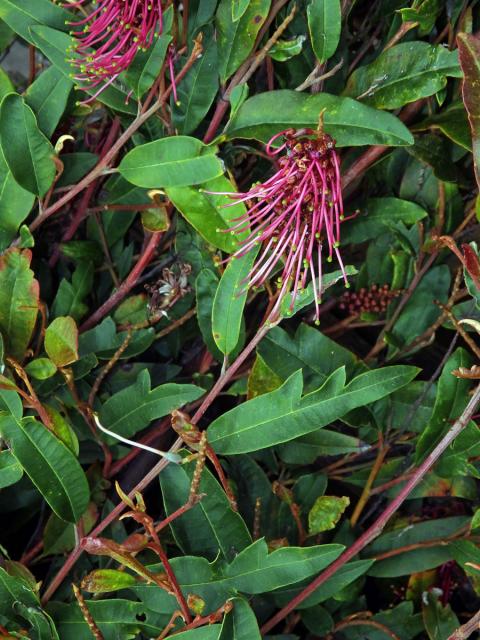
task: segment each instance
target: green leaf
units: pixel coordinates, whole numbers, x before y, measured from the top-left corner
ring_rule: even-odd
[[[57,366],[48,358],[35,358],[26,365],[25,370],[27,374],[35,379],[40,380],[45,380],[53,376],[57,371]]]
[[[172,116],[174,125],[181,134],[190,134],[201,124],[212,104],[218,91],[219,85],[217,73],[218,66],[217,57],[217,44],[214,38],[207,33],[206,45],[201,57],[182,80],[177,89],[179,104],[175,105]]]
[[[225,617],[222,624],[222,628],[219,636],[219,640],[261,640],[260,632],[255,614],[246,600],[242,598],[232,598],[233,608]]]
[[[292,308],[292,293],[286,294],[283,298],[280,307],[280,312],[283,317],[287,318],[292,316],[305,307],[313,303],[315,298],[313,284],[311,281],[306,287],[298,292],[296,296]],[[317,283],[318,288],[323,292],[331,286],[344,279],[343,271],[339,270],[326,274],[322,276],[321,288]],[[358,273],[357,269],[350,265],[345,265],[344,270],[347,277],[355,275]]]
[[[232,21],[235,22],[241,18],[247,9],[249,5],[250,0],[232,0],[231,4],[232,12]]]
[[[228,355],[236,348],[239,339],[242,317],[248,293],[246,281],[254,263],[259,247],[256,247],[240,258],[232,257],[223,274],[215,294],[212,311],[212,329],[215,342],[217,346],[223,354]]]
[[[464,74],[464,81],[462,87],[463,102],[467,111],[470,124],[475,172],[478,187],[480,188],[480,75],[480,41],[478,37],[464,33],[460,33],[457,37],[458,48],[461,67]]]
[[[332,57],[336,50],[340,39],[342,17],[340,0],[312,0],[307,6],[307,15],[309,31],[313,50],[319,63],[322,64]]]
[[[234,73],[247,58],[253,48],[256,37],[266,18],[270,8],[271,0],[250,0],[242,15],[234,21],[232,14],[232,0],[220,0],[216,16],[219,69],[220,77],[223,84]]]
[[[232,510],[229,502],[221,486],[208,470],[203,469],[198,494],[205,494],[197,505],[188,511],[181,517],[172,522],[170,526],[177,543],[184,552],[203,556],[213,561],[219,554],[228,561],[251,543],[251,537],[241,516]],[[180,465],[168,465],[160,476],[160,480],[165,509],[167,516],[183,505],[188,499],[195,466],[195,461]]]
[[[278,446],[278,453],[282,460],[288,464],[299,464],[303,465],[313,463],[318,457],[325,456],[345,455],[349,453],[358,453],[369,449],[370,447],[357,438],[341,433],[325,429],[321,429],[284,444]]]
[[[64,367],[78,360],[78,329],[73,318],[68,317],[57,317],[47,328],[45,334],[45,349],[49,357],[57,367]]]
[[[351,221],[343,227],[342,236],[342,243],[360,243],[376,237],[382,231],[382,227],[387,227],[398,222],[402,222],[407,225],[411,225],[424,218],[428,215],[426,211],[416,203],[392,197],[385,197],[383,198],[372,198],[368,200],[366,206],[355,219]]]
[[[0,146],[0,251],[5,250],[16,236],[19,228],[30,212],[33,206],[35,199],[34,195],[19,185],[14,178],[6,161],[2,150]],[[12,202],[15,202],[15,206],[12,206]]]
[[[22,467],[9,450],[0,451],[0,489],[2,489],[18,482],[23,476],[23,469]]]
[[[163,620],[159,622],[158,616],[154,615],[141,603],[125,599],[110,599],[101,601],[88,600],[88,609],[105,640],[130,640],[142,634],[149,638],[159,636],[164,625]],[[48,609],[56,624],[60,638],[64,640],[91,640],[92,636],[91,631],[83,616],[76,602],[69,604],[58,602],[52,602]],[[212,635],[208,640],[216,640],[216,636]],[[178,634],[178,638],[184,634]]]
[[[235,193],[236,189],[230,181],[224,176],[220,176],[205,183],[202,189],[194,187],[172,187],[166,189],[167,196],[185,218],[207,242],[227,253],[233,253],[237,248],[239,242],[246,234],[225,232],[236,224],[233,219],[244,215],[246,211],[244,204],[233,200],[227,195],[216,195],[224,193]]]
[[[40,130],[34,113],[19,94],[9,94],[3,99],[0,109],[0,141],[5,159],[16,181],[26,190],[39,196],[43,197],[53,182],[56,172],[53,160],[55,153],[51,143]]]
[[[198,324],[204,341],[210,353],[218,359],[222,360],[222,355],[215,343],[212,330],[212,314],[213,302],[219,281],[214,272],[210,269],[205,268],[200,271],[195,282],[197,317]]]
[[[72,81],[76,74],[75,72],[76,68],[71,61],[74,42],[73,38],[69,35],[58,30],[49,27],[49,26],[38,25],[30,27],[29,33],[29,37],[33,44],[39,48],[42,52],[51,62],[68,80]],[[128,92],[117,87],[110,85],[100,93],[96,99],[100,102],[110,107],[119,112],[135,115],[137,111],[137,104],[132,100],[128,100]],[[97,87],[90,89],[86,89],[86,93],[92,95],[98,91]],[[69,52],[68,56],[65,54]]]
[[[178,187],[200,184],[219,176],[223,173],[222,164],[215,154],[215,148],[205,145],[199,140],[185,136],[173,136],[135,147],[125,155],[117,169],[123,177],[131,183],[145,188]]]
[[[374,560],[359,560],[350,562],[343,566],[330,578],[325,583],[319,587],[309,596],[298,605],[297,609],[305,609],[325,601],[336,596],[346,587],[354,581],[365,574],[372,565]],[[294,587],[296,588],[284,589],[277,595],[276,600],[279,606],[283,606],[289,602],[302,588]]]
[[[422,612],[425,629],[428,635],[429,640],[448,640],[460,626],[460,622],[449,604],[444,605],[440,600],[440,594],[436,591],[425,591],[425,600],[422,599]]]
[[[420,0],[420,2],[414,2],[412,8],[404,8],[398,10],[402,17],[403,22],[414,22],[418,24],[418,31],[419,35],[427,35],[433,28],[438,15],[442,11],[443,5],[442,0]]]
[[[468,401],[468,393],[472,383],[467,379],[458,378],[452,375],[452,371],[461,367],[469,368],[472,364],[472,357],[463,349],[459,347],[450,357],[445,364],[437,386],[437,393],[433,413],[428,423],[418,438],[416,449],[416,460],[417,464],[434,448],[449,429],[452,422],[461,415]]]
[[[340,97],[323,93],[311,95],[287,90],[281,90],[262,93],[250,98],[242,105],[227,127],[226,133],[227,139],[242,138],[252,138],[266,142],[274,135],[290,127],[300,128],[304,127],[317,128],[319,113],[325,108],[324,120],[325,131],[335,138],[338,146],[380,145],[401,146],[413,144],[413,137],[403,123],[392,114],[380,112],[350,98]]]
[[[11,575],[2,567],[0,567],[0,614],[7,617],[7,620],[18,619],[18,614],[15,609],[15,605],[18,603],[26,604],[32,607],[39,607],[38,597],[34,594],[29,585],[23,579]]]
[[[15,92],[14,86],[8,75],[4,70],[0,68],[0,101],[5,96],[10,93]]]
[[[258,353],[248,379],[247,395],[248,399],[254,398],[258,396],[275,390],[280,387],[283,381],[266,363]]]
[[[47,25],[55,29],[66,31],[70,28],[68,23],[75,17],[59,5],[53,3],[49,0],[0,0],[0,18],[8,24],[12,30],[19,34],[22,38],[31,44],[34,44],[29,31],[30,27],[37,25]]]
[[[319,496],[315,502],[308,515],[309,534],[314,535],[334,528],[350,503],[349,497],[325,496]]]
[[[329,338],[320,331],[302,322],[294,335],[290,336],[282,327],[274,327],[261,342],[257,350],[270,368],[284,381],[296,371],[301,369],[303,374],[305,389],[309,391],[318,388],[335,370],[345,365],[347,376],[352,374],[356,365],[357,359],[352,353]]]
[[[111,396],[103,406],[99,414],[99,418],[102,425],[119,434],[128,437],[133,435],[147,426],[151,421],[169,414],[175,409],[182,407],[186,403],[196,400],[204,393],[203,389],[192,385],[185,385],[168,383],[151,389],[150,375],[147,369],[143,369],[138,376],[135,384],[131,385]]]
[[[301,371],[297,371],[277,390],[249,401],[227,412],[215,420],[208,429],[209,442],[216,452],[229,455],[259,450],[293,439],[311,432],[336,420],[355,408],[365,406],[387,395],[407,384],[417,375],[418,369],[406,366],[393,366],[364,373],[358,376],[345,386],[345,371],[343,367],[332,373],[323,386],[301,398],[303,385]]]
[[[267,592],[302,580],[319,572],[336,559],[344,549],[343,545],[335,544],[330,544],[308,547],[283,547],[268,554],[268,548],[264,539],[260,539],[239,553],[231,563],[225,568],[225,578],[227,582],[243,593],[256,594]]]
[[[49,67],[29,86],[25,94],[25,101],[35,113],[40,130],[49,138],[52,136],[65,110],[69,96],[73,87],[73,82],[65,77],[56,67]]]
[[[81,319],[88,311],[88,307],[83,301],[91,291],[93,287],[95,267],[92,260],[83,259],[78,261],[78,265],[73,274],[70,282],[65,278],[62,279],[59,286],[54,300],[52,306],[52,313],[55,317],[69,315],[77,321]],[[68,249],[64,254],[69,255]]]
[[[458,63],[458,51],[450,51],[441,45],[431,45],[425,42],[416,41],[400,43],[386,50],[371,64],[356,69],[349,78],[344,95],[361,99],[366,104],[381,109],[396,109],[410,102],[433,95],[446,86],[448,76],[461,77],[462,72]]]
[[[19,420],[11,416],[0,416],[0,433],[9,445],[16,459],[52,509],[59,517],[69,522],[77,522],[84,512],[88,504],[89,498],[89,489],[86,477],[79,463],[71,451],[47,429],[33,418],[29,417]]]
[[[280,62],[284,62],[301,53],[303,48],[303,44],[306,39],[305,35],[300,35],[295,38],[287,40],[278,40],[270,50],[269,55],[272,59]]]
[[[0,258],[0,331],[3,336],[6,352],[19,361],[23,359],[34,329],[38,313],[39,299],[39,284],[34,278],[34,274],[30,267],[32,255],[30,250],[9,249]]]

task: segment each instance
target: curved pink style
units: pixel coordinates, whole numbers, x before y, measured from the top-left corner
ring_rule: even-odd
[[[75,78],[79,83],[87,83],[89,88],[99,87],[98,92],[87,101],[93,100],[125,70],[129,67],[138,51],[147,49],[152,45],[154,38],[162,32],[162,8],[160,0],[97,0],[88,16],[72,25],[76,28],[71,33],[76,40],[75,48],[77,56],[72,62],[80,69]],[[70,7],[81,7],[90,0],[79,0],[68,5]]]
[[[247,213],[235,220],[235,224],[228,232],[249,233],[240,243],[240,247],[232,257],[242,257],[256,245],[262,245],[262,249],[251,271],[245,281],[246,286],[260,287],[274,273],[279,262],[283,262],[283,269],[277,281],[280,292],[277,305],[287,293],[291,292],[291,309],[300,290],[311,280],[313,288],[317,320],[322,291],[322,262],[325,254],[329,262],[336,256],[347,286],[348,282],[339,249],[340,241],[340,227],[344,218],[339,161],[335,148],[335,142],[329,135],[308,129],[297,132],[292,129],[275,135],[266,146],[267,155],[275,156],[286,150],[278,160],[279,170],[263,183],[255,184],[248,192],[227,194],[235,202],[244,202],[247,206]],[[273,148],[271,144],[283,135],[284,142],[279,148]]]

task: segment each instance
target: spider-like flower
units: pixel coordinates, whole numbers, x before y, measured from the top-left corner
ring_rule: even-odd
[[[98,91],[91,99],[95,98],[118,77],[120,73],[128,68],[139,50],[146,50],[152,45],[154,38],[162,32],[162,11],[161,0],[99,0],[93,3],[93,8],[87,16],[73,25],[78,29],[71,33],[76,39],[75,49],[78,55],[73,61],[80,71],[75,80],[87,84],[89,88],[99,87]],[[80,8],[91,0],[78,0],[69,3],[69,7],[76,7]]]
[[[292,310],[299,292],[311,279],[313,289],[317,321],[322,292],[322,263],[325,252],[327,261],[331,262],[335,253],[347,287],[348,282],[339,249],[340,241],[340,226],[344,219],[339,161],[335,148],[335,139],[322,131],[289,129],[274,136],[266,145],[266,152],[271,158],[285,152],[278,160],[278,171],[265,182],[255,184],[248,192],[224,194],[235,200],[230,206],[243,201],[247,207],[247,213],[233,220],[236,224],[227,231],[238,234],[248,232],[247,236],[240,241],[238,250],[232,255],[239,258],[260,244],[261,249],[252,269],[243,283],[249,287],[258,287],[265,283],[276,269],[279,262],[283,262],[283,269],[277,280],[279,291],[277,306],[287,293],[291,292],[290,310]],[[272,147],[273,142],[283,135],[284,143],[276,149]]]

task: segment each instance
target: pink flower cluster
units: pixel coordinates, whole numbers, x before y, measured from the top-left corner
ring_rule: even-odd
[[[138,51],[149,49],[156,35],[162,33],[162,11],[161,0],[98,0],[91,11],[85,18],[73,24],[78,29],[71,34],[77,39],[75,49],[79,56],[72,61],[80,70],[75,79],[81,83],[88,83],[89,87],[100,87],[93,99],[115,80],[121,72],[128,68]],[[72,2],[67,6],[81,8],[90,0],[79,0]]]
[[[235,224],[228,232],[247,233],[233,257],[243,256],[257,244],[263,246],[244,285],[258,288],[274,273],[279,262],[283,262],[283,269],[277,281],[279,290],[278,303],[291,291],[291,310],[299,291],[305,287],[308,278],[312,281],[317,319],[322,292],[322,262],[325,251],[329,262],[336,256],[347,287],[348,282],[339,249],[340,241],[340,226],[344,219],[339,161],[335,148],[335,141],[327,134],[309,129],[298,130],[290,129],[275,135],[266,146],[267,154],[272,157],[285,152],[278,160],[279,169],[272,177],[262,183],[255,184],[248,192],[227,194],[236,202],[244,202],[247,206],[247,212],[234,220]],[[281,136],[285,139],[279,148],[273,148],[271,144]]]

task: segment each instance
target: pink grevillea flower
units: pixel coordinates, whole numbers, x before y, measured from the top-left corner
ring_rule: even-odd
[[[71,33],[76,39],[75,49],[78,56],[72,61],[80,70],[75,79],[91,88],[99,87],[98,91],[90,100],[94,99],[108,86],[116,80],[120,73],[128,68],[139,50],[146,50],[152,45],[154,38],[162,32],[162,11],[161,0],[97,0],[93,5],[91,11],[85,18],[73,24],[76,29]],[[79,0],[69,3],[69,7],[82,7],[90,0]]]
[[[241,257],[258,245],[262,247],[251,271],[243,283],[249,287],[260,287],[276,271],[279,262],[283,262],[283,268],[277,282],[279,290],[278,307],[286,294],[291,292],[290,307],[292,311],[299,292],[311,279],[313,290],[317,321],[322,292],[322,262],[325,256],[330,263],[335,255],[341,269],[347,287],[348,282],[339,249],[340,241],[340,226],[344,219],[339,161],[335,148],[335,142],[328,134],[310,129],[297,130],[289,129],[274,136],[266,146],[267,154],[272,157],[285,152],[278,160],[278,171],[265,182],[254,184],[249,192],[228,194],[234,201],[230,206],[243,201],[247,207],[247,212],[234,220],[235,224],[228,232],[248,234],[241,241],[234,257]],[[273,148],[271,144],[282,135],[285,141],[279,148]]]

